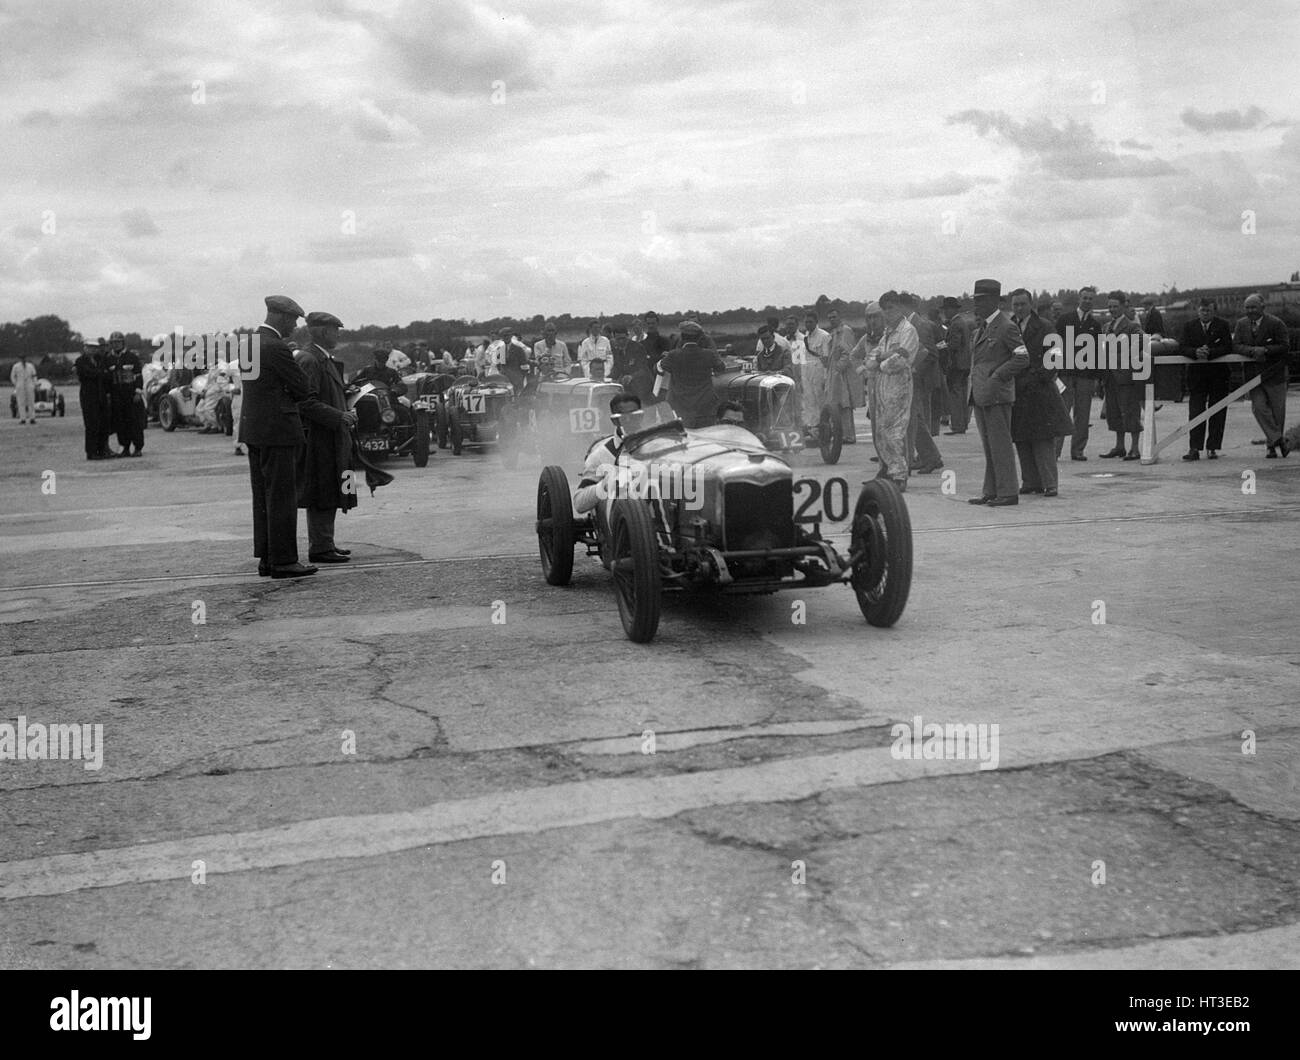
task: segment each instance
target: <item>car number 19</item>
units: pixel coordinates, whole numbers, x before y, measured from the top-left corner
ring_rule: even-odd
[[[570,409],[571,433],[596,433],[599,427],[599,412],[596,408],[587,407]]]

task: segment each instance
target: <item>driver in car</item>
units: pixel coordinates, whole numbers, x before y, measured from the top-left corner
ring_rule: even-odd
[[[640,411],[643,402],[635,395],[621,392],[610,400],[610,413],[615,425],[615,433],[595,442],[588,451],[581,479],[574,497],[574,509],[580,515],[591,510],[608,497],[607,481],[612,475],[625,431],[620,417]]]

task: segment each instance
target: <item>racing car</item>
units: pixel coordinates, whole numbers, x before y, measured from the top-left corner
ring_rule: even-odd
[[[444,390],[437,407],[436,430],[441,448],[449,442],[453,455],[461,455],[465,446],[484,448],[497,444],[516,427],[513,407],[515,394],[513,384],[502,375],[488,375],[482,378],[467,375],[456,378],[451,386]]]
[[[719,401],[738,401],[744,409],[746,427],[762,440],[768,450],[783,452],[800,452],[808,442],[817,446],[825,464],[838,463],[843,443],[842,422],[834,409],[827,406],[820,410],[818,422],[807,436],[797,417],[794,379],[779,371],[756,371],[752,362],[727,357],[728,371],[714,376],[713,385]]]
[[[162,430],[170,432],[181,426],[204,426],[206,411],[213,417],[207,424],[209,428],[218,430],[229,436],[233,434],[232,396],[238,375],[238,366],[234,364],[214,371],[194,375],[190,383],[157,393],[157,417]],[[215,388],[213,395],[208,393],[210,387]]]
[[[621,384],[608,380],[555,375],[540,378],[534,387],[527,388],[521,405],[527,416],[520,429],[531,428],[545,464],[560,464],[581,459],[594,441],[612,431],[608,410],[611,397],[623,390]]]
[[[575,514],[567,476],[561,466],[546,466],[538,482],[536,528],[543,576],[551,586],[570,583],[577,544],[611,571],[622,625],[630,641],[650,642],[658,631],[662,591],[691,589],[731,594],[766,593],[788,588],[816,588],[838,583],[850,586],[867,623],[880,627],[894,626],[905,608],[912,577],[912,533],[908,509],[896,486],[882,478],[864,484],[850,514],[848,484],[843,478],[795,480],[788,462],[773,453],[748,429],[728,424],[688,430],[676,419],[626,432],[617,454],[608,498],[586,515]],[[823,537],[822,524],[849,523],[849,553],[844,557]],[[644,422],[647,410],[620,417],[626,428]]]
[[[48,379],[38,378],[35,383],[34,390],[34,402],[33,409],[35,413],[47,413],[52,417],[65,415],[65,399],[57,390]],[[10,400],[11,414],[14,419],[18,417],[18,406],[17,395],[13,394]]]
[[[356,434],[360,450],[369,457],[404,457],[410,454],[416,467],[427,467],[430,452],[431,430],[430,394],[421,392],[422,380],[416,380],[417,398],[413,401],[402,392],[407,385],[404,378],[402,389],[391,388],[380,381],[365,381],[357,385],[349,385],[345,391],[346,408],[357,415]]]

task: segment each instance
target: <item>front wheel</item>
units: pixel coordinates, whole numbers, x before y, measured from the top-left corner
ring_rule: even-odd
[[[613,574],[620,615],[626,636],[635,643],[646,643],[654,638],[659,623],[661,606],[661,576],[658,543],[649,504],[641,500],[623,499],[615,502],[610,519],[611,555],[610,568]]]
[[[861,610],[868,624],[879,627],[889,627],[895,624],[903,612],[910,590],[913,550],[910,516],[902,495],[894,484],[884,479],[875,479],[863,487],[855,507],[851,536],[851,554],[856,557],[851,582]]]
[[[843,443],[843,430],[839,410],[826,406],[821,409],[818,430],[818,438],[820,451],[824,464],[837,464],[840,457]]]
[[[536,530],[543,573],[548,584],[558,586],[569,585],[573,569],[575,532],[571,498],[567,478],[562,468],[554,465],[543,469],[538,485]]]

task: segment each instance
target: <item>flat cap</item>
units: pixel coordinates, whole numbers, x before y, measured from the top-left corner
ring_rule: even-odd
[[[681,322],[679,329],[684,332],[687,331],[703,331],[700,325],[694,320],[689,319]]]
[[[1001,286],[1000,282],[994,279],[980,279],[975,282],[973,294],[978,295],[991,295],[999,298],[1001,294]]]
[[[321,311],[314,311],[306,315],[306,322],[309,327],[316,326],[330,326],[339,328],[343,328],[342,322],[334,315],[330,313]]]
[[[865,315],[869,316],[881,314],[883,313],[880,303],[876,301],[870,301],[865,308]]]
[[[960,300],[954,297],[948,296],[943,298],[942,306],[946,309],[961,309],[961,304]]]
[[[292,299],[283,295],[271,295],[264,299],[267,309],[273,312],[285,314],[291,314],[299,318],[305,316],[304,310]]]

